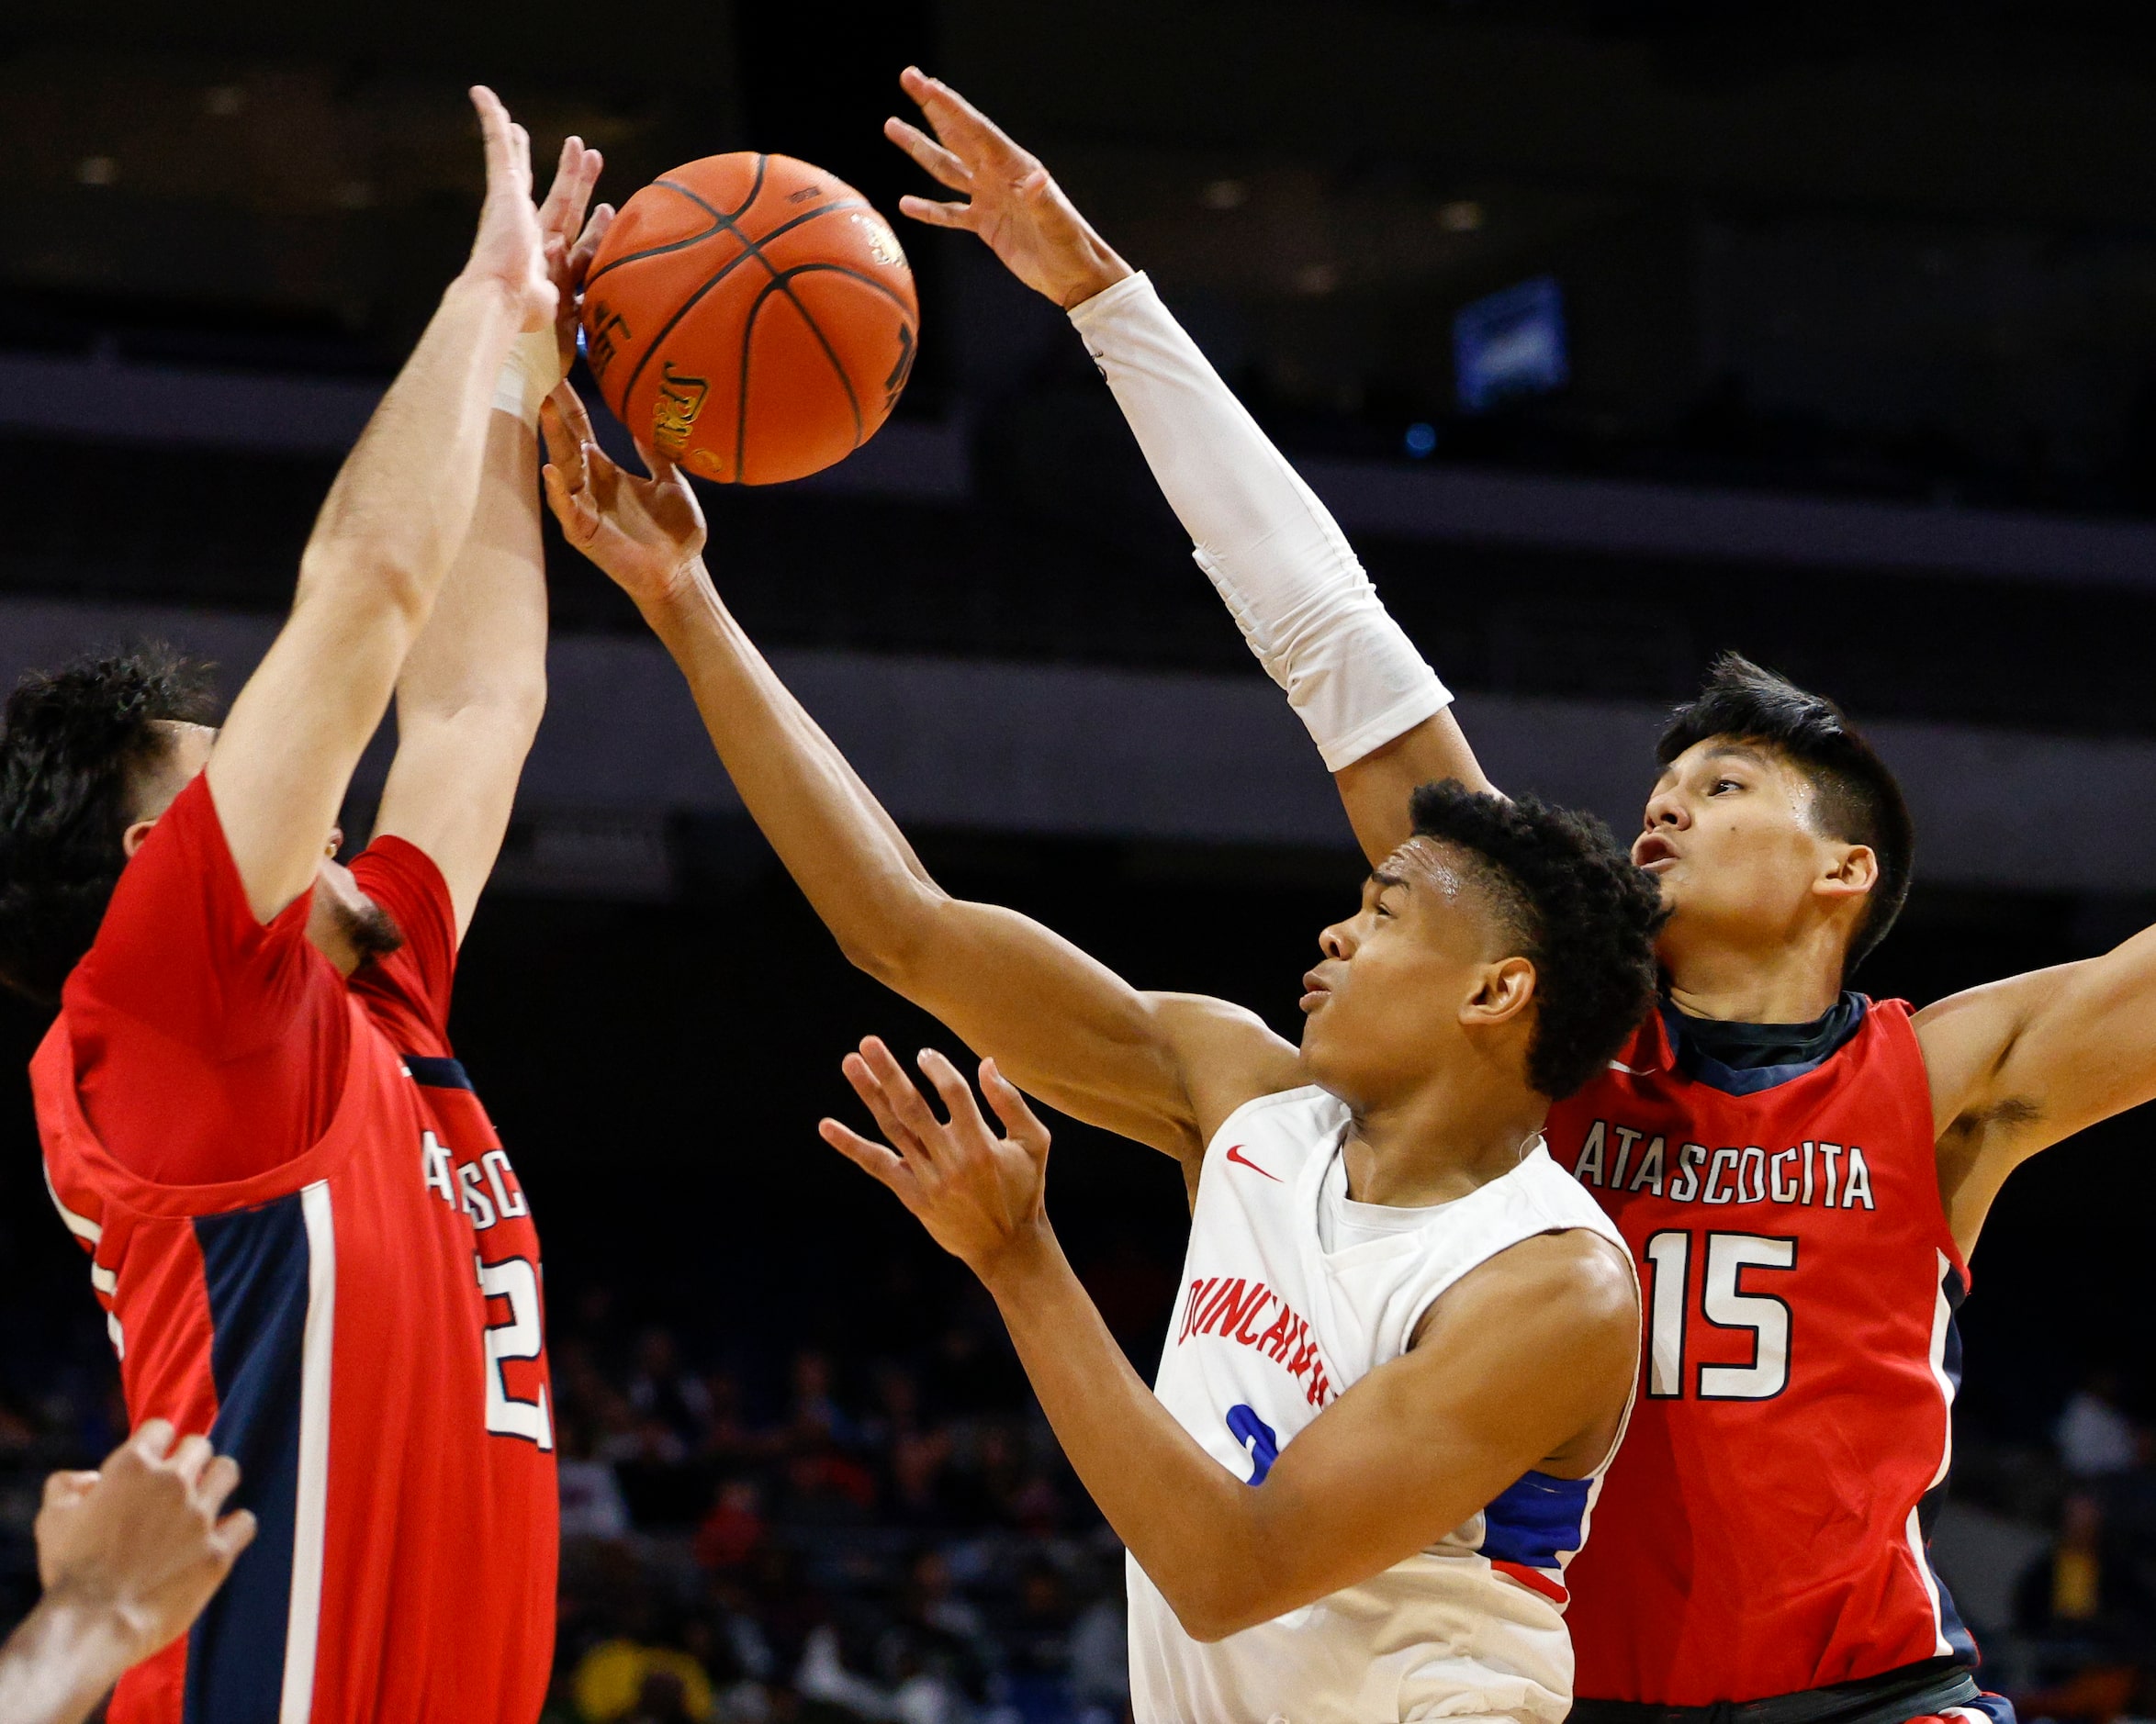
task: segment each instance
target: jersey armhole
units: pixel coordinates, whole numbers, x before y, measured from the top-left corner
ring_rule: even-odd
[[[1915,1031],[1913,1012],[1906,1001],[1870,1002],[1870,1017],[1882,1025],[1882,1033],[1890,1039],[1905,1038],[1899,1053],[1913,1067],[1920,1080],[1923,1104],[1922,1124],[1926,1151],[1926,1216],[1936,1227],[1935,1244],[1959,1279],[1965,1297],[1972,1283],[1971,1270],[1954,1235],[1943,1192],[1939,1188],[1937,1141],[1933,1130],[1928,1066],[1921,1040]]]

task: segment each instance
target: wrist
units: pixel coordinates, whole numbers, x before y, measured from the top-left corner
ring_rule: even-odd
[[[1059,1243],[1045,1213],[1026,1225],[990,1255],[971,1265],[979,1279],[999,1304],[1024,1300],[1027,1293],[1066,1269]]]
[[[56,1640],[70,1648],[72,1663],[94,1680],[102,1672],[99,1692],[144,1655],[142,1627],[120,1600],[67,1581],[45,1593],[35,1612]]]
[[[510,284],[495,274],[477,272],[468,268],[452,279],[443,295],[442,307],[445,309],[453,308],[469,308],[473,313],[500,317],[511,325],[502,332],[505,345],[522,321],[522,302]]]
[[[1083,265],[1075,271],[1057,297],[1059,306],[1068,313],[1136,273],[1131,266],[1095,235],[1088,233],[1085,238],[1085,256]]]
[[[653,631],[664,637],[669,631],[716,602],[716,592],[701,553],[685,558],[668,572],[642,585],[636,602],[641,613]]]

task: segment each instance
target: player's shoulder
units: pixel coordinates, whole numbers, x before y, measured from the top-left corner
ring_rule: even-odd
[[[1249,1097],[1226,1115],[1208,1139],[1207,1156],[1225,1154],[1237,1144],[1256,1140],[1297,1153],[1330,1146],[1351,1117],[1348,1104],[1316,1084],[1304,1083]]]
[[[1614,1225],[1580,1181],[1554,1159],[1544,1139],[1510,1173],[1494,1184],[1503,1192],[1509,1206],[1547,1222],[1549,1230],[1582,1230],[1622,1240]]]

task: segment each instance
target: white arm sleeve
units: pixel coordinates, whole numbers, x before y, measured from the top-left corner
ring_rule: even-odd
[[[1338,525],[1230,391],[1140,273],[1082,303],[1069,313],[1131,426],[1155,479],[1195,543],[1195,558],[1218,589],[1249,644],[1309,731],[1329,770],[1338,771],[1444,709],[1452,696],[1385,608]]]

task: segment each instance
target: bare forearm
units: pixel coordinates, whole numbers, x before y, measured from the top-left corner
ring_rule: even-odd
[[[1134,1371],[1071,1268],[1051,1231],[1044,1228],[1005,1254],[985,1277],[1039,1401],[1075,1472],[1109,1523],[1194,1636],[1209,1640],[1248,1624],[1252,1579],[1265,1571],[1257,1495],[1204,1451]]]
[[[0,1648],[0,1717],[12,1724],[79,1724],[134,1660],[133,1644],[107,1612],[58,1595],[47,1595]]]
[[[424,630],[406,658],[398,684],[399,747],[383,796],[377,831],[403,837],[421,848],[443,870],[462,934],[468,925],[506,832],[521,773],[545,709],[546,680],[547,598],[539,521],[536,439],[515,414],[497,409],[490,417],[484,470],[472,524]]]
[[[299,599],[303,604],[327,585],[373,581],[424,610],[466,535],[477,497],[496,378],[517,328],[517,315],[505,291],[489,283],[461,278],[451,285],[413,353],[385,396],[345,463],[318,517],[302,566]]]
[[[1423,784],[1453,778],[1477,791],[1496,792],[1484,775],[1450,707],[1335,772],[1334,780],[1360,846],[1374,865],[1381,863],[1412,834],[1410,802],[1413,791]]]
[[[718,755],[752,817],[843,948],[871,971],[887,968],[923,910],[942,898],[895,824],[725,609],[700,563],[675,597],[646,610],[646,619],[682,670]]]
[[[358,756],[376,727],[473,513],[493,382],[516,320],[504,292],[481,284],[455,285],[341,474],[305,554],[293,614],[236,701],[209,764],[208,779],[254,913],[266,918],[306,889]]]
[[[467,532],[449,568],[432,612],[404,664],[396,689],[400,724],[482,708],[520,712],[534,723],[545,697],[547,603],[540,517],[537,443],[533,433],[512,413],[497,409],[488,415],[483,462]]]

